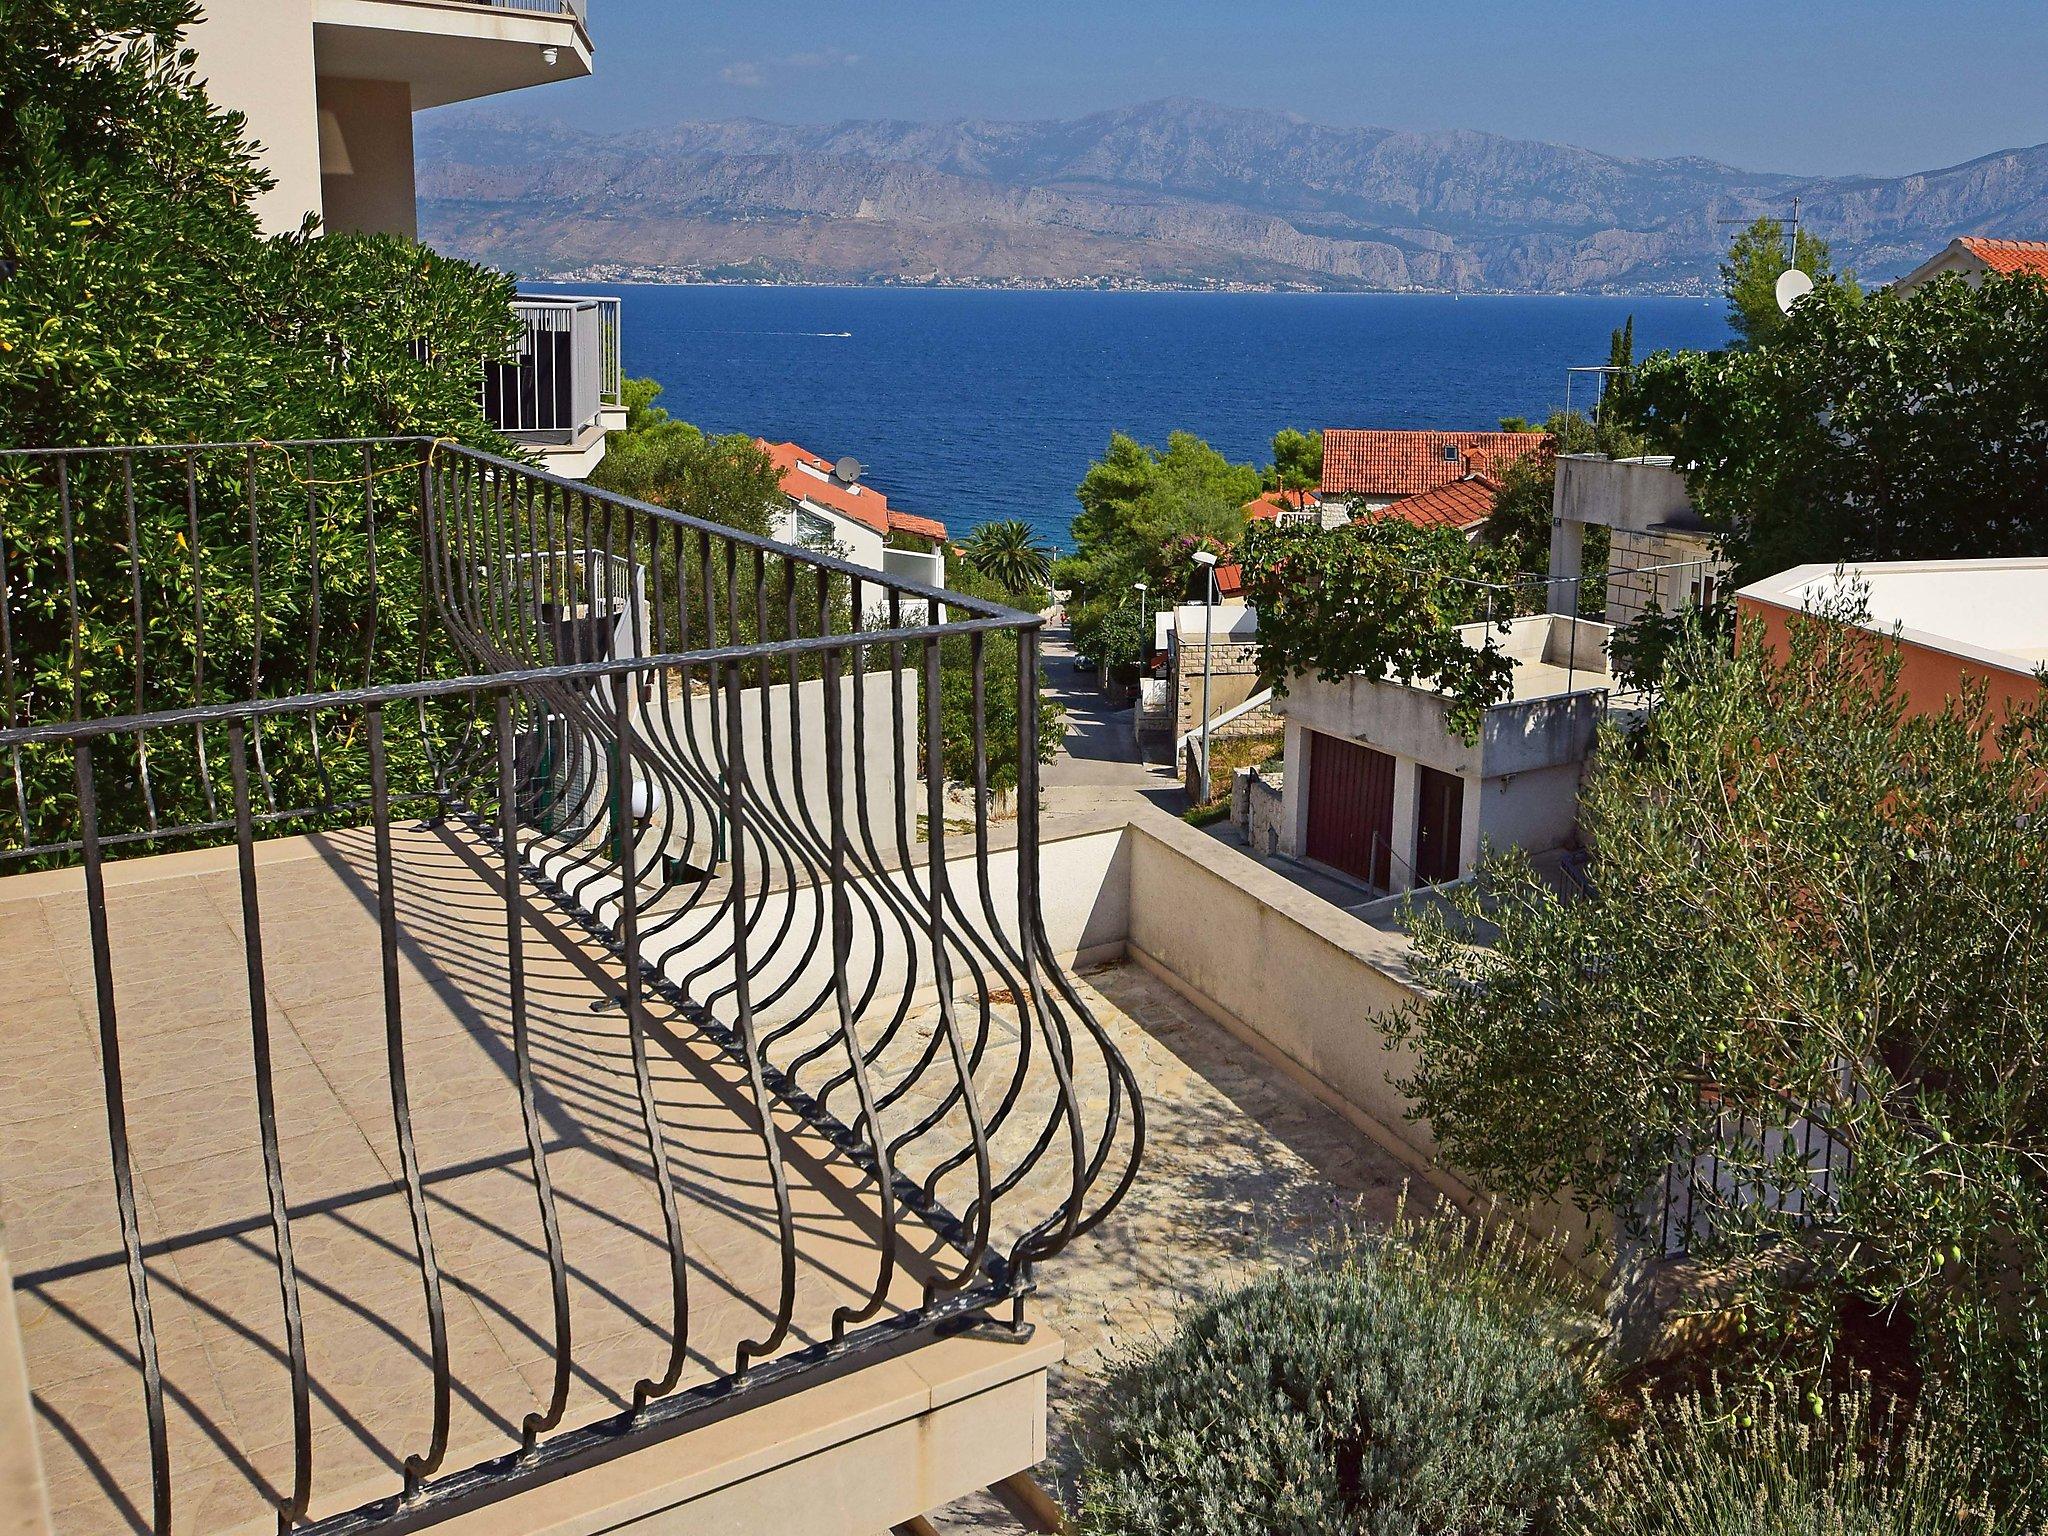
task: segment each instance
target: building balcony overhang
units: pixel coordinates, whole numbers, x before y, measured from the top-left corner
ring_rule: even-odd
[[[592,47],[578,0],[313,0],[315,74],[325,78],[401,82],[409,86],[414,111],[592,74]]]

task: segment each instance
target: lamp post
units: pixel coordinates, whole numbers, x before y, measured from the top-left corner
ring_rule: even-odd
[[[1216,597],[1217,554],[1206,550],[1195,550],[1193,561],[1204,570],[1207,584],[1205,606],[1201,736],[1202,798],[1205,805],[1211,795],[1210,768],[1210,717],[1211,661],[1213,637],[1213,615]]]

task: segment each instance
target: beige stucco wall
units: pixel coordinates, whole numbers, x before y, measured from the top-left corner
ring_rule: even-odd
[[[306,214],[323,212],[317,119],[312,0],[206,0],[205,14],[187,38],[199,55],[198,71],[215,103],[245,114],[249,136],[261,146],[261,157],[277,185],[258,199],[256,209],[265,230],[275,233],[296,229]]]
[[[1472,1189],[1437,1163],[1434,1139],[1427,1126],[1407,1119],[1410,1103],[1393,1082],[1414,1070],[1413,1055],[1388,1041],[1383,1020],[1415,1000],[1405,939],[1365,924],[1197,829],[1157,812],[1134,816],[1129,827],[1129,953],[1225,1025],[1297,1070],[1300,1079],[1402,1160],[1458,1199],[1471,1198]]]
[[[332,232],[382,232],[417,237],[412,107],[409,86],[403,82],[322,78],[318,82],[322,197],[325,208],[325,227]]]

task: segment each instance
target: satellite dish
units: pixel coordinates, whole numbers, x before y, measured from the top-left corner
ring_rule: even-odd
[[[834,467],[835,478],[848,485],[857,483],[864,472],[864,467],[857,458],[847,456],[838,460]]]
[[[1775,287],[1775,297],[1781,311],[1789,314],[1798,303],[1812,294],[1815,286],[1812,277],[1797,268],[1789,268],[1778,276]]]

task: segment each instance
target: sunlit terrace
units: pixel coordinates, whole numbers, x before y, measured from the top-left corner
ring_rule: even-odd
[[[0,460],[0,671],[5,681],[0,898],[0,1210],[24,1379],[0,1376],[0,1431],[28,1413],[56,1531],[382,1530],[469,1517],[491,1531],[717,1519],[718,1476],[749,1480],[754,1513],[775,1509],[774,1476],[815,1506],[812,1529],[883,1529],[1032,1465],[1044,1453],[1043,1376],[1058,1344],[1033,1334],[1024,1300],[1040,1267],[1105,1216],[1134,1176],[1143,1138],[1135,1082],[1114,1040],[1058,965],[1041,919],[1034,783],[1035,687],[1001,700],[990,663],[1006,647],[1035,679],[1036,620],[674,516],[446,444],[388,441],[10,455]],[[990,806],[1014,774],[1020,819],[998,824]]]

